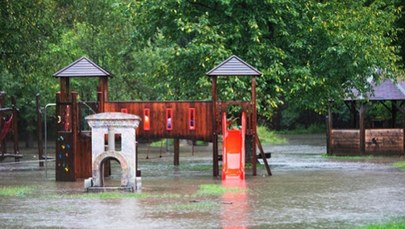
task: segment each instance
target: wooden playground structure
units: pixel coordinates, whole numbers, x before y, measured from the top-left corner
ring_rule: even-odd
[[[107,112],[120,112],[138,115],[142,120],[140,126],[137,130],[137,138],[144,139],[174,138],[174,165],[179,165],[179,139],[200,140],[213,143],[212,153],[213,163],[213,176],[219,176],[219,154],[218,147],[219,139],[222,134],[222,116],[230,106],[238,106],[246,118],[245,125],[246,142],[250,140],[250,144],[246,144],[246,152],[250,152],[253,177],[257,174],[257,161],[256,146],[258,146],[268,174],[272,175],[256,131],[257,126],[256,101],[256,78],[262,74],[237,56],[231,56],[206,74],[211,78],[212,86],[212,100],[206,101],[110,101],[108,97],[108,82],[111,74],[86,57],[82,57],[54,74],[60,81],[60,91],[56,96],[57,131],[56,148],[56,181],[74,181],[78,178],[86,178],[91,176],[91,138],[89,130],[84,130],[81,122],[83,102],[78,101],[78,93],[70,90],[70,79],[74,77],[82,78],[91,77],[98,77],[97,102],[85,102],[86,106],[90,106],[96,113]],[[217,94],[217,77],[242,77],[240,76],[251,77],[251,92],[250,101],[219,101]]]
[[[10,157],[15,159],[17,162],[22,156],[19,151],[18,138],[18,112],[16,104],[16,97],[14,96],[11,97],[11,107],[5,107],[6,97],[6,93],[1,91],[0,94],[0,161],[2,161],[6,158]],[[7,149],[7,143],[11,141],[13,144],[13,152],[9,153]]]

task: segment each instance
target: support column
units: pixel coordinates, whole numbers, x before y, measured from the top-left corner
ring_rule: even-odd
[[[360,107],[359,114],[359,120],[360,138],[360,152],[361,154],[365,154],[365,109],[366,111],[365,105],[363,102]]]
[[[42,114],[40,104],[40,95],[39,92],[36,96],[37,120],[37,138],[38,156],[38,160],[40,160],[39,165],[41,167],[45,166],[43,165],[45,164],[41,161],[43,158],[43,141],[42,132],[43,134],[42,125]]]
[[[179,148],[180,143],[179,145],[179,140],[180,139],[176,138],[174,140],[174,165],[177,166],[179,165],[179,153],[180,147]]]
[[[350,104],[351,104],[350,108],[351,118],[351,125],[353,129],[355,129],[357,125],[357,119],[356,121],[357,117],[356,106],[356,101],[351,101]]]
[[[15,155],[19,154],[18,136],[18,115],[16,101],[16,97],[14,96],[11,97],[12,101],[12,105],[13,121],[12,125],[13,133],[13,141],[14,153]],[[19,157],[15,157],[15,161],[19,161]]]
[[[70,95],[70,79],[67,77],[61,77],[60,80],[60,102],[67,102],[70,98],[69,93]]]
[[[251,97],[252,111],[253,109],[252,116],[252,140],[251,138],[252,144],[252,162],[251,160],[252,166],[252,175],[255,176],[257,175],[257,169],[256,164],[257,160],[256,149],[256,138],[257,132],[256,134],[257,126],[257,120],[256,101],[256,77],[253,77],[251,83],[251,93],[252,93]]]
[[[403,134],[402,132],[403,138],[403,150],[402,154],[405,155],[405,111],[402,107],[401,109],[402,117],[402,122]]]
[[[395,128],[396,124],[397,112],[398,110],[396,104],[397,106],[397,101],[391,101],[391,128]]]
[[[327,133],[327,154],[330,155],[332,154],[331,146],[332,134],[333,124],[333,120],[331,106],[331,102],[329,102],[328,107],[328,114],[326,119]]]
[[[217,122],[217,88],[217,76],[213,76],[212,79],[212,109],[213,113],[212,120],[212,126],[213,134],[212,138],[213,144],[213,176],[216,177],[219,175],[219,171],[218,154],[218,141]]]
[[[5,144],[6,142],[4,138],[0,143],[0,150],[2,157],[6,152],[6,144]],[[4,107],[5,99],[5,93],[2,91],[0,91],[0,108],[3,108]],[[0,126],[3,126],[3,116],[1,112],[0,113]]]

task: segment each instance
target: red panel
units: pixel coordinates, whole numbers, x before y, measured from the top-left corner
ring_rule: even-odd
[[[126,108],[121,108],[120,112],[121,111],[123,113],[128,113],[128,109]]]

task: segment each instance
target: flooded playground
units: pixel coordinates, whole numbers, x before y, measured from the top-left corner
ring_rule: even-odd
[[[258,176],[254,177],[247,171],[246,182],[222,184],[221,178],[212,178],[212,146],[196,146],[193,154],[190,145],[182,144],[180,156],[180,166],[173,166],[173,154],[157,147],[149,152],[145,146],[139,148],[139,167],[142,171],[142,191],[138,193],[85,193],[82,179],[75,182],[55,182],[55,161],[47,162],[47,170],[40,168],[33,155],[25,154],[22,162],[18,164],[8,161],[0,162],[0,187],[21,187],[21,193],[13,196],[0,196],[0,228],[235,228],[352,228],[366,224],[382,222],[405,215],[405,174],[392,167],[390,162],[399,158],[383,158],[375,160],[339,160],[323,157],[326,151],[324,135],[288,136],[288,144],[278,145],[264,145],[265,151],[273,153],[270,162],[273,176],[267,176],[264,167],[258,167]],[[120,172],[117,165],[112,162],[113,172],[107,182],[119,182]]]

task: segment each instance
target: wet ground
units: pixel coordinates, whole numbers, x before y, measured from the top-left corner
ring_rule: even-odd
[[[0,163],[0,187],[24,186],[30,189],[31,193],[14,196],[0,196],[0,228],[233,228],[237,226],[248,228],[352,228],[365,224],[382,222],[396,217],[405,216],[405,174],[392,167],[388,162],[401,159],[395,158],[356,161],[331,159],[322,156],[326,152],[324,136],[313,135],[309,136],[290,136],[286,145],[265,145],[265,151],[272,152],[271,165],[273,176],[267,176],[264,167],[258,168],[258,176],[252,177],[247,170],[246,182],[222,184],[221,180],[212,177],[211,146],[200,146],[195,148],[196,153],[192,154],[190,146],[185,146],[181,149],[180,166],[176,167],[172,165],[173,159],[172,153],[161,152],[158,147],[146,157],[147,148],[140,147],[139,164],[142,171],[142,194],[123,194],[107,196],[103,194],[89,194],[84,192],[82,180],[75,182],[54,182],[54,163],[49,162],[47,172],[34,161],[34,155],[25,155],[22,163],[18,164],[8,161]],[[114,169],[109,185],[119,182],[119,170],[117,165],[113,164]],[[213,192],[205,191],[212,188]]]

